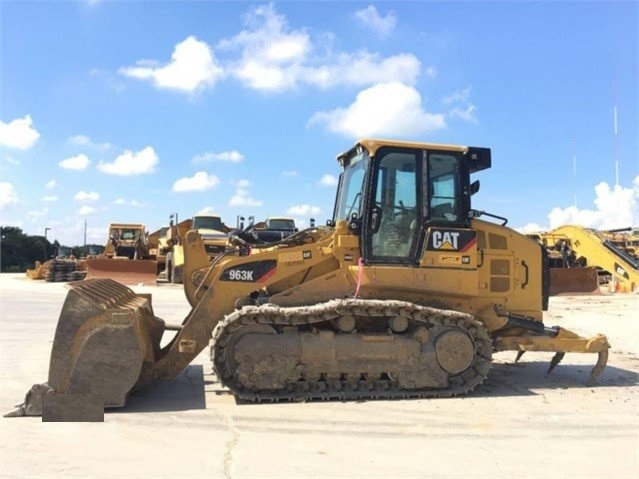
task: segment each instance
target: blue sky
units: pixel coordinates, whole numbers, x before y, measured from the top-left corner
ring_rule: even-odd
[[[303,228],[311,217],[322,223],[331,216],[338,169],[335,157],[361,137],[369,136],[492,147],[494,167],[477,175],[483,185],[474,199],[474,208],[507,217],[511,226],[521,230],[546,229],[571,222],[603,229],[638,226],[639,179],[638,124],[638,8],[636,2],[223,2],[5,1],[0,1],[0,223],[20,227],[28,234],[45,234],[67,245],[83,244],[85,218],[88,242],[105,243],[108,222],[142,222],[152,231],[167,223],[171,212],[185,218],[202,211],[218,214],[232,226],[238,216],[293,216]]]

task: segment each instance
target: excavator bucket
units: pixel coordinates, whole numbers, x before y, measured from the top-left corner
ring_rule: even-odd
[[[155,285],[157,277],[157,262],[153,260],[139,260],[108,258],[91,258],[87,260],[87,279],[109,278],[121,283],[129,285]]]
[[[580,268],[550,268],[550,283],[549,292],[550,296],[562,294],[573,294],[577,293],[584,294],[592,294],[599,293],[599,282],[596,268],[586,267]]]
[[[52,349],[47,383],[35,385],[27,394],[25,402],[6,416],[42,415],[47,406],[47,399],[60,395],[90,395],[99,399],[106,408],[123,406],[130,391],[151,382],[149,371],[160,355],[160,342],[165,328],[164,322],[153,315],[150,295],[138,295],[127,287],[109,279],[81,281],[69,284],[70,289],[60,315]]]

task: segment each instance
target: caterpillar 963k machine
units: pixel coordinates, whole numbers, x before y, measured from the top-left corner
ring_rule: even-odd
[[[609,345],[604,335],[585,338],[563,328],[546,326],[541,319],[548,305],[546,260],[540,244],[502,225],[479,219],[480,215],[498,217],[471,209],[471,195],[478,190],[479,181],[470,182],[470,174],[491,167],[491,151],[483,148],[365,139],[337,158],[342,170],[332,219],[325,226],[304,230],[253,254],[241,256],[231,249],[210,262],[197,231],[188,232],[185,244],[184,289],[192,310],[181,325],[169,325],[153,315],[150,299],[108,279],[74,283],[63,306],[53,346],[48,383],[34,386],[13,415],[41,414],[53,397],[74,394],[93,394],[103,399],[105,407],[123,406],[129,393],[159,379],[176,377],[209,343],[217,377],[239,398],[257,401],[451,396],[468,392],[487,378],[494,351],[554,351],[551,370],[567,352],[598,353],[598,359],[589,379],[593,381],[606,365]],[[244,242],[240,233],[235,242]]]

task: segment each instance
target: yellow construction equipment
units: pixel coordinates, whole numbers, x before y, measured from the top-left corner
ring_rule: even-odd
[[[192,228],[192,220],[188,219],[178,223],[177,213],[170,214],[169,227],[163,227],[149,236],[150,254],[155,257],[157,263],[158,279],[166,280],[170,282],[181,282],[181,279],[176,277],[180,271],[176,271],[176,255],[180,257],[178,259],[180,266],[183,262],[183,255],[180,249],[175,247],[180,245],[187,232]]]
[[[86,258],[77,259],[72,253],[71,248],[64,246],[58,246],[55,257],[42,263],[39,261],[35,261],[35,265],[33,269],[27,269],[26,274],[27,278],[34,280],[45,280],[49,282],[63,282],[83,280],[86,276]]]
[[[560,252],[566,264],[575,272],[591,270],[596,270],[599,276],[606,277],[605,281],[612,281],[616,286],[616,290],[620,291],[631,292],[639,285],[639,260],[617,245],[605,234],[595,229],[582,227],[577,225],[565,225],[542,234],[543,241],[548,245],[554,245],[555,249]]]
[[[223,222],[219,216],[208,214],[197,214],[190,219],[177,224],[177,228],[172,226],[169,230],[169,240],[171,247],[166,257],[166,272],[164,276],[172,283],[183,283],[183,269],[185,260],[184,255],[183,241],[187,231],[192,230],[197,231],[203,241],[204,249],[210,261],[227,250],[228,244],[228,234],[230,230]],[[177,223],[177,214],[174,215]],[[170,224],[173,225],[173,219]]]
[[[639,260],[639,229],[629,227],[620,229],[600,231],[604,238],[610,241],[615,247],[629,255],[635,260]]]
[[[151,285],[156,284],[157,270],[157,261],[150,255],[148,237],[144,224],[110,223],[108,237],[103,254],[87,259],[87,279],[108,278],[113,279],[125,284],[142,284]]]
[[[192,310],[180,325],[169,325],[154,315],[149,295],[140,295],[112,280],[90,280],[73,284],[63,307],[53,345],[48,382],[33,386],[22,405],[8,415],[38,415],[57,397],[85,395],[100,399],[105,407],[123,406],[129,393],[159,379],[170,379],[180,373],[209,343],[217,377],[239,398],[255,401],[398,398],[449,396],[468,393],[485,379],[491,367],[493,351],[554,351],[550,370],[568,353],[597,353],[598,359],[589,379],[592,383],[606,365],[609,345],[605,336],[582,337],[559,326],[546,326],[542,320],[548,305],[547,260],[539,243],[505,226],[479,218],[499,216],[471,209],[471,195],[479,189],[479,181],[470,181],[471,174],[491,167],[491,151],[486,148],[365,139],[337,158],[342,168],[332,220],[327,225],[299,231],[271,247],[249,255],[238,255],[250,235],[235,234],[232,242],[238,247],[222,253],[211,264],[198,231],[188,231],[185,240],[184,289]]]

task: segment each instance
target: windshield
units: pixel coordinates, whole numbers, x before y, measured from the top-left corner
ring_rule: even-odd
[[[340,186],[337,197],[337,201],[333,221],[345,220],[351,217],[352,213],[356,213],[359,218],[361,215],[362,192],[365,174],[369,160],[366,152],[361,152],[356,154],[347,161],[341,176]]]
[[[199,217],[195,216],[193,222],[193,229],[199,230],[200,229],[205,229],[222,230],[222,225],[220,217]]]
[[[270,219],[268,222],[268,229],[287,230],[294,230],[295,228],[294,220],[280,219]]]

